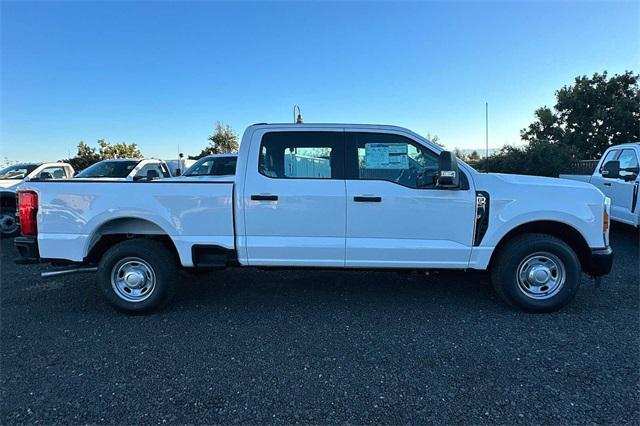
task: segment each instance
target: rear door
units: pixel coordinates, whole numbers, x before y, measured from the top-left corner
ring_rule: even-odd
[[[251,143],[243,192],[244,216],[248,264],[253,265],[314,266],[344,267],[345,258],[345,226],[344,133],[341,128],[318,131],[305,131],[299,130],[276,131],[264,130],[257,136],[259,143]]]
[[[346,267],[434,268],[467,268],[471,252],[475,217],[475,192],[469,188],[469,180],[464,176],[462,190],[444,190],[434,188],[435,176],[438,170],[438,156],[434,151],[408,136],[390,133],[364,132],[347,132],[347,176],[346,187],[347,219],[346,242]]]

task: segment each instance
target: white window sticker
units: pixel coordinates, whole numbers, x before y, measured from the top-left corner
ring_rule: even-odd
[[[370,169],[409,169],[408,154],[408,145],[405,143],[392,143],[388,144],[380,143],[367,143],[365,146],[365,168]]]

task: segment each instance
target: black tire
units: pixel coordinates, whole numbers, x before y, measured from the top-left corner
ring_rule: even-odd
[[[6,208],[0,211],[0,220],[4,222],[0,226],[0,238],[14,238],[20,234],[20,228],[17,223],[16,212],[14,209],[6,209]],[[11,221],[15,225],[15,229],[9,230],[6,225],[5,221]]]
[[[491,272],[491,281],[497,293],[509,304],[529,312],[553,312],[568,304],[574,297],[579,287],[581,276],[581,267],[579,259],[571,247],[561,240],[551,235],[533,233],[518,236],[507,242],[496,255]],[[544,266],[553,265],[549,270],[553,271],[555,266],[556,278],[561,272],[564,276],[563,284],[556,286],[555,291],[551,291],[556,284],[546,286],[548,293],[531,295],[536,292],[544,293],[545,286],[531,286],[529,280],[518,279],[518,269],[523,265],[522,271],[532,271],[526,268],[528,259],[541,265],[544,270]],[[524,277],[529,277],[527,273],[523,273]],[[546,270],[541,275],[548,274]]]
[[[98,284],[112,306],[119,310],[129,313],[136,314],[149,313],[160,310],[170,299],[173,294],[178,270],[178,264],[176,256],[164,245],[160,242],[146,239],[131,239],[117,244],[110,248],[102,257],[98,266]],[[128,285],[118,286],[117,282],[126,283],[124,271],[127,267],[138,276],[146,277],[147,288],[130,290],[134,287]],[[112,277],[115,273],[118,278],[112,282]],[[129,295],[125,290],[129,288]],[[130,297],[129,301],[124,297]],[[134,300],[137,296],[139,300]],[[140,295],[136,295],[139,291]]]

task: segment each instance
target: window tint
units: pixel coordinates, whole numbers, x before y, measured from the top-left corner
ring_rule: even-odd
[[[612,150],[608,152],[602,162],[599,171],[601,173],[604,166],[604,164],[605,164],[609,161],[615,160],[615,159],[619,152],[619,150]]]
[[[47,167],[40,172],[38,176],[39,179],[64,179],[68,177],[64,168],[62,167]]]
[[[618,159],[620,163],[620,176],[624,177],[627,176],[637,175],[639,165],[637,155],[633,149],[623,149]]]
[[[343,155],[344,147],[344,138],[342,132],[272,132],[264,135],[261,144],[259,162],[259,172],[266,176],[274,178],[338,179],[343,179],[344,159]]]
[[[434,188],[436,176],[438,171],[438,157],[434,152],[412,140],[399,135],[371,133],[350,133],[350,137],[357,150],[357,172],[355,178],[366,179],[385,180],[412,188]]]

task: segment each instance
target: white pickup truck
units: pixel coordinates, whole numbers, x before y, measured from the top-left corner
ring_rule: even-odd
[[[574,175],[562,174],[559,178],[588,182],[595,186],[611,199],[611,219],[620,222],[637,227],[640,227],[640,209],[638,202],[640,183],[640,142],[612,146],[606,150],[592,175]]]
[[[68,268],[42,274],[51,275],[81,271],[97,271],[98,284],[114,307],[131,312],[147,312],[163,306],[175,287],[178,268],[216,269],[231,266],[270,268],[427,269],[490,270],[495,289],[508,302],[527,311],[542,312],[554,311],[569,302],[577,291],[582,270],[595,277],[609,273],[613,261],[609,243],[609,200],[597,189],[586,183],[550,178],[479,173],[443,149],[409,130],[393,126],[321,124],[259,124],[248,127],[242,139],[235,178],[227,180],[175,180],[100,182],[75,179],[63,182],[29,181],[20,188],[19,205],[23,236],[14,241],[21,255],[18,263],[47,262]]]

